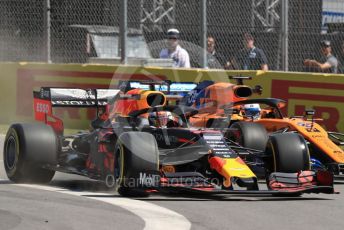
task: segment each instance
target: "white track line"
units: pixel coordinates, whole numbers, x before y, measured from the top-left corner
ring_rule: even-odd
[[[38,185],[18,184],[19,186],[49,191],[78,196],[84,197],[108,203],[113,205],[118,206],[129,211],[143,219],[145,222],[145,230],[159,230],[163,229],[167,230],[171,229],[172,230],[179,229],[183,230],[187,230],[191,228],[191,224],[184,216],[166,208],[147,202],[143,201],[125,198],[119,197],[113,197],[109,194],[103,193],[83,192],[79,192],[68,190],[62,188],[45,186]]]
[[[18,186],[31,188],[49,191],[78,196],[100,201],[114,205],[125,209],[141,218],[145,221],[145,230],[159,230],[163,229],[167,230],[171,229],[172,230],[178,229],[184,230],[188,230],[191,228],[191,224],[184,216],[166,208],[147,202],[143,201],[119,197],[112,197],[111,194],[102,193],[86,192],[79,192],[68,190],[63,188],[38,185],[20,184],[15,184]],[[7,181],[9,180],[1,179],[0,177],[0,181]],[[0,138],[5,136],[0,134]],[[103,197],[96,197],[98,196],[105,196]]]

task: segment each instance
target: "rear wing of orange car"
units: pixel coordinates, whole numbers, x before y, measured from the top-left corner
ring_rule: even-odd
[[[38,91],[33,91],[34,101],[34,110],[35,120],[46,124],[51,126],[58,134],[63,133],[63,129],[64,129],[62,120],[57,117],[53,115],[53,107],[60,107],[83,108],[94,108],[105,107],[109,103],[114,100],[119,96],[120,90],[116,89],[91,89],[69,88],[59,88],[43,87]]]

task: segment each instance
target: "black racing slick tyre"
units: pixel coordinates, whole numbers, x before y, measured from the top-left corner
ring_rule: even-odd
[[[267,142],[268,140],[268,135],[266,130],[264,126],[260,124],[251,122],[245,122],[239,121],[241,122],[236,122],[230,126],[230,130],[227,132],[226,137],[244,147],[261,151],[265,151]]]
[[[49,183],[52,179],[55,173],[55,171],[42,168],[43,165],[56,165],[58,148],[57,138],[52,128],[44,124],[36,123],[34,124],[15,124],[11,125],[7,133],[4,144],[3,156],[4,166],[7,175],[10,180],[16,183]]]
[[[121,196],[132,197],[142,197],[148,195],[140,183],[142,180],[142,176],[146,177],[149,176],[149,172],[159,172],[159,153],[156,141],[153,135],[149,133],[139,132],[127,132],[120,135],[117,142],[115,150],[115,166],[114,168],[115,176],[118,186],[118,192]]]
[[[305,170],[310,170],[310,157],[308,148],[305,139],[300,135],[296,133],[281,133],[279,134],[275,134],[270,136],[267,146],[267,153],[273,154],[272,155],[271,171],[276,172],[290,173],[294,173]]]

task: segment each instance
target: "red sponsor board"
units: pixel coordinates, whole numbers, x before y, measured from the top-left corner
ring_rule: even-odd
[[[316,116],[323,118],[323,121],[319,121],[319,123],[325,126],[327,130],[332,131],[337,131],[342,128],[341,125],[341,117],[344,117],[339,108],[340,103],[344,103],[344,96],[336,95],[337,90],[344,91],[344,84],[327,83],[323,83],[304,81],[298,81],[282,80],[272,79],[271,86],[271,97],[283,99],[287,101],[289,106],[283,109],[284,113],[290,116],[295,115],[303,115],[305,110],[311,108],[315,109],[316,113]],[[333,93],[321,95],[320,93],[316,93],[320,90],[330,92],[332,91]],[[291,88],[298,88],[297,92],[292,92]],[[296,103],[291,103],[296,100]],[[298,105],[297,101],[299,101]]]

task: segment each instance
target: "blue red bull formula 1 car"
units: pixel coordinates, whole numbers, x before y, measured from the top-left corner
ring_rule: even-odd
[[[17,183],[47,183],[51,181],[56,171],[77,174],[117,185],[118,192],[124,196],[144,196],[154,192],[169,192],[212,194],[267,194],[293,196],[305,193],[334,193],[332,173],[324,170],[311,170],[309,152],[304,138],[296,133],[283,133],[264,137],[268,140],[264,151],[245,148],[226,139],[220,130],[191,128],[188,120],[199,112],[195,109],[185,106],[168,104],[175,98],[155,89],[153,85],[162,83],[147,83],[149,89],[131,88],[121,89],[89,89],[43,88],[34,93],[34,110],[37,123],[18,123],[11,125],[7,133],[4,145],[4,165],[8,178]],[[91,129],[68,136],[64,135],[63,122],[52,113],[54,107],[97,108],[97,118],[91,122]],[[261,162],[264,168],[267,189],[263,190],[259,189],[257,177],[240,155],[248,154]],[[255,135],[266,135],[266,133],[255,133]]]

